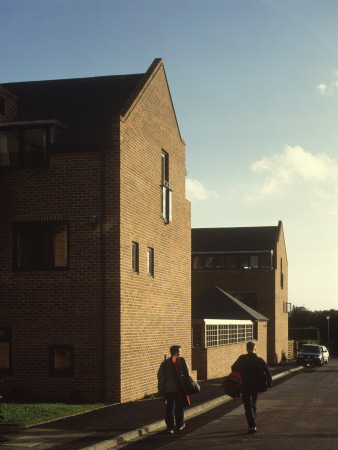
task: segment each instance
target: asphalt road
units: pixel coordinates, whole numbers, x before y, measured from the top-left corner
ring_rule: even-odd
[[[258,407],[257,432],[248,436],[243,406],[240,400],[234,400],[197,417],[187,421],[185,430],[169,435],[162,433],[157,433],[143,439],[118,447],[131,450],[146,449],[218,449],[230,448],[243,449],[319,449],[338,449],[338,360],[330,360],[329,364],[319,368],[306,368],[276,385],[269,391],[259,396]]]

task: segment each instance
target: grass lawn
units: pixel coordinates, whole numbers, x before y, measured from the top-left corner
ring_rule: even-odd
[[[0,425],[18,425],[22,426],[31,425],[67,416],[97,408],[102,407],[104,404],[75,404],[53,403],[0,403],[0,414],[3,418],[0,417]]]

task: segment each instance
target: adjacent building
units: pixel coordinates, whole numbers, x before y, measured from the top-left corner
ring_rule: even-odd
[[[267,356],[269,364],[278,363],[288,355],[288,266],[284,235],[282,221],[276,226],[225,228],[200,228],[192,229],[192,298],[202,293],[212,286],[216,286],[264,316],[269,319],[267,327]]]
[[[185,145],[179,130],[162,60],[156,58],[145,74],[9,83],[0,85],[0,247],[0,372],[6,393],[20,392],[23,398],[102,400],[110,402],[123,402],[140,398],[157,390],[156,372],[171,344],[180,344],[189,365],[191,361],[191,243],[190,204],[185,197]]]

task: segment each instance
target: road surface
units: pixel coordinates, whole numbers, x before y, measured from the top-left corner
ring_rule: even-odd
[[[257,432],[253,434],[247,434],[247,426],[244,414],[244,410],[241,400],[234,400],[211,411],[187,421],[185,430],[171,435],[157,433],[143,439],[118,447],[131,450],[142,449],[146,450],[159,449],[167,450],[172,449],[223,449],[227,448],[236,449],[311,449],[338,449],[338,360],[330,360],[329,364],[319,368],[307,368],[284,380],[265,393],[259,396],[258,405]]]

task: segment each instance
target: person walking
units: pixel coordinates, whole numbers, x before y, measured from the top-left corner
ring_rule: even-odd
[[[164,396],[165,402],[165,414],[166,432],[171,434],[174,433],[174,426],[176,423],[176,428],[180,431],[184,429],[185,425],[184,420],[184,406],[190,406],[190,401],[183,384],[183,377],[189,377],[189,370],[184,358],[181,355],[181,347],[177,345],[170,346],[171,357],[164,360],[161,364],[157,374],[158,382],[158,388],[159,394]]]
[[[257,356],[255,343],[250,341],[251,342],[247,342],[247,353],[240,356],[232,366],[232,371],[239,372],[242,376],[243,383],[242,386],[242,398],[244,406],[246,418],[248,425],[248,433],[252,433],[256,432],[257,403],[258,393],[266,391],[267,389],[271,387],[272,379],[271,373],[267,364],[263,359]]]

